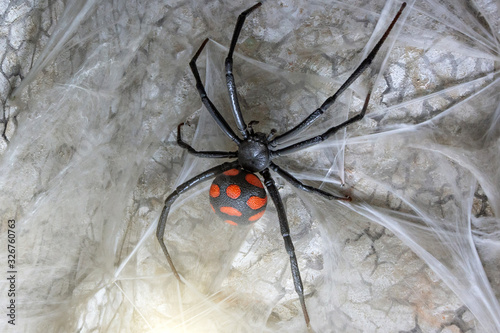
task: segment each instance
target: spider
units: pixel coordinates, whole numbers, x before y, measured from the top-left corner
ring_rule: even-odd
[[[156,236],[172,271],[178,281],[182,282],[165,245],[163,238],[168,214],[171,206],[180,195],[201,183],[215,177],[210,189],[210,200],[213,211],[227,222],[234,225],[247,225],[255,222],[263,215],[267,202],[266,188],[276,208],[281,232],[286,250],[290,258],[291,270],[294,286],[300,302],[306,325],[310,329],[310,321],[305,301],[303,285],[295,252],[290,233],[286,212],[276,184],[270,173],[271,169],[294,186],[304,191],[314,193],[330,200],[351,200],[350,196],[340,197],[303,183],[274,163],[273,158],[299,151],[317,144],[327,139],[339,130],[355,122],[359,121],[364,117],[370,98],[370,92],[366,97],[361,112],[355,116],[336,126],[331,127],[324,133],[281,148],[276,147],[291,138],[296,136],[312,124],[336,101],[337,97],[349,87],[369,66],[399,18],[407,3],[402,4],[398,12],[381,38],[372,50],[351,75],[331,97],[327,98],[323,104],[295,127],[280,135],[276,135],[276,130],[271,130],[269,134],[254,131],[253,127],[258,121],[245,122],[239,105],[235,81],[233,74],[233,55],[238,38],[247,16],[262,5],[257,3],[241,13],[238,17],[225,63],[226,81],[232,110],[238,130],[243,138],[237,135],[222,116],[207,95],[198,71],[196,61],[209,39],[205,39],[191,60],[189,64],[196,81],[196,87],[203,104],[220,128],[238,147],[238,151],[198,151],[182,140],[181,130],[184,123],[179,124],[177,130],[177,142],[179,146],[195,156],[203,158],[237,158],[233,161],[222,163],[203,172],[180,185],[167,197],[158,223]],[[264,181],[264,186],[259,178],[255,173],[260,174]]]

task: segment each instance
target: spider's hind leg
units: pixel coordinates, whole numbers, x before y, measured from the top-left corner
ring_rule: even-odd
[[[171,206],[180,195],[197,185],[216,176],[221,173],[236,167],[240,164],[236,161],[232,162],[228,162],[214,167],[192,178],[180,185],[167,197],[157,226],[156,236],[161,247],[174,275],[180,283],[182,282],[168,251],[164,241],[164,236],[167,219]]]
[[[298,295],[307,327],[310,329],[310,321],[305,302],[304,291],[297,260],[292,240],[290,234],[290,230],[284,206],[282,200],[275,183],[268,169],[265,169],[259,173],[264,177],[264,183],[277,210],[281,233],[283,238],[286,250],[290,258],[291,269],[295,290]]]

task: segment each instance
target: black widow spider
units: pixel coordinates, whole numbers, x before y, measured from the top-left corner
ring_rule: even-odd
[[[277,210],[280,227],[286,250],[290,257],[291,269],[294,285],[300,301],[306,325],[310,328],[310,321],[305,302],[302,282],[292,240],[290,236],[289,226],[283,203],[269,169],[275,172],[296,187],[307,192],[315,193],[327,199],[344,200],[350,201],[351,197],[339,197],[314,187],[304,184],[271,161],[276,157],[299,151],[322,142],[341,129],[363,118],[370,99],[370,92],[366,97],[361,112],[357,115],[336,126],[332,127],[322,134],[279,149],[274,149],[278,145],[302,132],[327,110],[335,101],[363,72],[369,66],[399,18],[407,3],[402,4],[398,12],[384,34],[373,49],[352,74],[331,97],[327,98],[322,105],[291,130],[279,135],[273,130],[267,135],[261,132],[254,132],[252,126],[258,122],[253,121],[246,125],[239,105],[234,77],[232,72],[233,64],[233,53],[242,27],[247,16],[262,4],[258,3],[239,14],[231,42],[228,55],[225,61],[226,81],[233,113],[239,131],[243,138],[238,137],[218,111],[207,95],[196,65],[196,61],[209,39],[205,39],[190,62],[190,66],[196,81],[196,87],[204,105],[223,132],[238,145],[238,151],[197,151],[182,140],[181,129],[184,123],[178,124],[177,137],[177,144],[193,155],[204,158],[237,158],[237,160],[213,167],[178,186],[166,199],[158,224],[156,236],[172,270],[178,281],[182,282],[169,254],[163,239],[168,214],[171,206],[178,196],[200,183],[215,177],[210,192],[212,206],[218,215],[228,216],[227,222],[234,224],[249,224],[261,217],[264,211],[267,198],[261,182],[254,173],[259,173],[264,179],[265,186]],[[222,202],[212,200],[220,196],[225,191]],[[253,206],[250,202],[251,198],[256,198],[258,204]],[[240,177],[232,177],[239,173]]]

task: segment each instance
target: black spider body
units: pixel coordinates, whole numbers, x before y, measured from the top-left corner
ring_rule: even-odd
[[[241,167],[246,170],[252,172],[259,172],[269,167],[271,160],[271,154],[268,145],[267,137],[264,133],[258,132],[253,134],[239,145],[238,156],[238,161]]]
[[[235,82],[232,71],[234,50],[245,19],[253,11],[262,5],[258,3],[240,14],[238,18],[227,57],[225,61],[226,81],[234,117],[241,137],[237,135],[222,116],[208,97],[197,68],[196,62],[208,40],[204,41],[189,63],[196,81],[196,88],[205,107],[223,132],[238,145],[238,151],[197,151],[182,140],[181,129],[184,124],[178,125],[177,144],[193,155],[204,158],[232,158],[236,160],[218,165],[194,177],[177,187],[166,199],[158,224],[156,236],[174,274],[178,281],[182,282],[163,240],[167,218],[171,206],[180,195],[202,182],[214,178],[210,192],[210,200],[215,213],[228,223],[241,225],[253,223],[264,214],[267,202],[266,188],[275,206],[286,251],[290,259],[292,277],[300,302],[306,325],[310,328],[310,321],[306,306],[302,282],[284,206],[276,184],[270,173],[271,169],[291,184],[299,189],[319,195],[326,199],[351,200],[345,196],[337,196],[317,188],[302,183],[292,175],[274,163],[273,159],[279,156],[299,151],[322,142],[341,129],[363,118],[370,100],[370,92],[366,98],[362,109],[359,114],[317,136],[311,137],[287,146],[285,142],[301,133],[326,111],[334,103],[338,96],[352,84],[370,64],[400,16],[407,3],[403,4],[390,25],[374,48],[340,88],[319,107],[295,127],[280,135],[275,136],[275,129],[267,135],[260,132],[254,132],[252,126],[258,122],[254,121],[246,125],[239,105]],[[264,184],[258,179],[257,172],[264,180]]]

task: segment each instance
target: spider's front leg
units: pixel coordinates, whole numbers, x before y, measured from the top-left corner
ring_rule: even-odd
[[[351,75],[332,96],[328,97],[321,106],[312,113],[296,126],[290,130],[274,138],[269,144],[274,147],[295,136],[307,128],[330,107],[343,92],[367,69],[370,65],[398,20],[406,6],[406,2],[403,2],[399,10],[384,34],[372,50]]]
[[[239,165],[237,160],[233,162],[227,162],[212,168],[192,178],[180,185],[166,198],[164,206],[158,223],[156,235],[162,249],[171,268],[174,275],[179,282],[182,282],[170,256],[164,241],[164,235],[167,218],[171,206],[180,195],[188,190],[201,183],[212,178],[225,171],[235,168]]]
[[[299,151],[306,148],[313,146],[320,143],[324,141],[341,129],[355,122],[362,120],[366,112],[369,102],[371,94],[371,90],[367,95],[362,109],[360,113],[355,116],[336,126],[332,127],[322,134],[299,142],[283,148],[277,150],[271,151],[272,158]]]
[[[312,186],[306,185],[301,182],[289,173],[277,165],[271,162],[269,167],[294,186],[304,191],[317,194],[327,199],[332,200],[337,200],[352,201],[351,197],[347,196],[343,197],[334,195],[318,188]]]
[[[227,122],[222,116],[210,99],[207,94],[199,73],[196,63],[197,60],[209,39],[207,37],[204,41],[191,60],[189,64],[196,81],[196,87],[202,101],[202,102],[213,118],[224,133],[233,141],[238,144],[241,142],[240,138],[236,135]]]
[[[181,148],[186,149],[189,153],[198,157],[207,158],[235,158],[239,155],[237,151],[228,152],[224,151],[198,151],[188,144],[182,140],[181,130],[185,123],[178,124],[177,135],[177,143]]]
[[[290,230],[284,206],[282,200],[275,183],[268,169],[265,169],[259,173],[264,177],[264,182],[267,189],[276,208],[280,225],[280,230],[283,237],[286,250],[290,257],[291,269],[294,285],[300,301],[305,321],[308,328],[310,328],[310,321],[305,302],[303,286],[292,240],[290,234]]]
[[[238,18],[233,35],[228,55],[225,61],[226,78],[226,82],[228,90],[232,108],[237,126],[243,137],[245,140],[248,136],[247,127],[243,118],[240,108],[237,95],[237,91],[233,74],[233,55],[236,45],[238,38],[246,18],[249,14],[262,5],[260,2],[250,8],[241,13]]]

